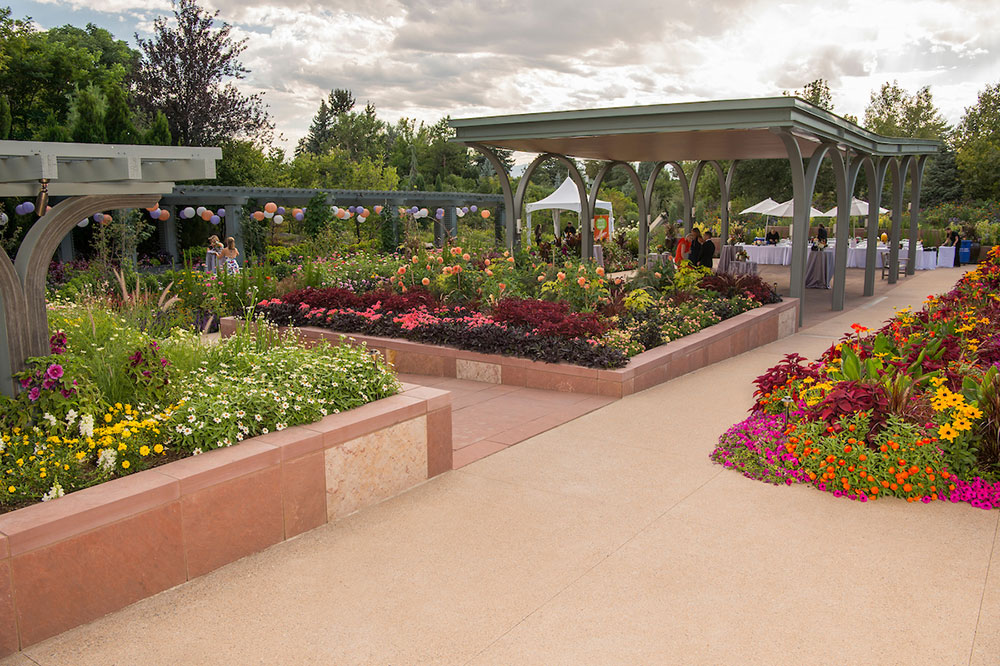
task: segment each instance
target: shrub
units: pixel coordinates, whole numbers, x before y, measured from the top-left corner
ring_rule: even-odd
[[[595,313],[578,313],[570,312],[569,304],[562,301],[541,301],[533,299],[521,299],[505,298],[497,302],[492,311],[493,320],[527,327],[542,335],[549,335],[567,338],[598,338],[607,330],[607,325],[603,323]]]

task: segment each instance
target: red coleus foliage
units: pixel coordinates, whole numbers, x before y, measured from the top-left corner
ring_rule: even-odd
[[[770,393],[777,388],[786,386],[790,380],[802,379],[808,377],[818,379],[820,375],[819,363],[802,363],[808,360],[799,354],[793,353],[785,356],[784,360],[771,368],[765,373],[759,376],[755,381],[757,388],[756,395],[762,395]]]
[[[597,338],[606,331],[607,327],[595,313],[579,313],[571,312],[568,304],[561,301],[554,302],[531,299],[504,298],[497,302],[493,309],[492,317],[495,321],[528,327],[541,335],[552,335],[567,338]]]

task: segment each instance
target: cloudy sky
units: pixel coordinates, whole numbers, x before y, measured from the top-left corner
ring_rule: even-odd
[[[267,0],[206,0],[248,45],[243,61],[253,72],[242,84],[249,91],[263,91],[286,146],[292,146],[305,132],[321,98],[333,88],[349,88],[360,102],[371,101],[386,120],[407,116],[433,122],[445,115],[460,117],[521,112],[778,95],[819,77],[829,81],[837,113],[862,116],[872,90],[894,79],[911,92],[927,84],[948,121],[955,123],[985,85],[1000,80],[1000,3],[996,0],[959,0],[948,2],[917,0],[770,2],[758,0],[640,0],[620,2],[581,0]],[[170,12],[169,0],[13,0],[14,16],[30,15],[42,27],[93,22],[134,43],[133,32],[147,37],[155,17]]]

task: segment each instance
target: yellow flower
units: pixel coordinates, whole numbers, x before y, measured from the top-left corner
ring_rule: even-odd
[[[143,445],[140,449],[140,455],[145,456],[147,456],[150,452],[150,450],[148,446]]]
[[[110,423],[112,419],[112,415],[109,413],[110,414],[105,414],[104,419],[105,422]]]
[[[163,446],[160,444],[156,444],[153,449],[155,453],[159,454],[163,452]]]
[[[123,469],[126,469],[130,467],[130,463],[128,460],[124,460],[123,462],[122,460],[122,465]]]
[[[942,377],[931,377],[930,382],[936,387],[940,387],[946,382],[946,378]]]
[[[940,438],[948,441],[953,442],[959,434],[950,424],[944,424],[939,428],[938,433]]]
[[[955,419],[952,425],[957,430],[962,431],[971,429],[971,423],[968,419],[961,417]]]
[[[16,487],[12,485],[7,488],[9,493],[13,493],[16,491]]]

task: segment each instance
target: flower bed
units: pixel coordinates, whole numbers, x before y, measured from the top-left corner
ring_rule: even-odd
[[[3,471],[0,511],[47,499],[179,458],[231,445],[251,437],[309,422],[389,396],[398,391],[398,383],[386,364],[360,348],[323,345],[307,349],[291,336],[279,336],[274,329],[259,325],[214,346],[203,345],[195,334],[179,330],[158,340],[112,312],[85,304],[52,308],[49,322],[57,329],[50,340],[51,356],[31,360],[28,369],[17,377],[23,390],[14,398],[0,398],[0,467]]]
[[[341,332],[404,339],[491,354],[506,355],[554,363],[564,362],[591,368],[611,369],[625,367],[629,357],[699,331],[744,312],[781,299],[757,276],[718,276],[696,268],[674,269],[672,264],[638,271],[633,280],[607,280],[603,269],[589,264],[537,264],[525,259],[522,266],[508,253],[489,252],[473,256],[457,247],[443,253],[422,252],[401,263],[383,288],[365,293],[343,288],[302,289],[258,302],[257,314],[280,326],[319,327]]]
[[[1000,508],[1000,249],[994,249],[976,270],[966,273],[949,294],[928,298],[920,312],[902,311],[876,332],[855,323],[852,332],[813,363],[793,353],[756,380],[756,399],[750,417],[724,433],[711,459],[750,477],[774,483],[807,483],[820,490],[863,502],[887,496],[904,498],[910,503],[940,501],[965,502],[982,509]]]

